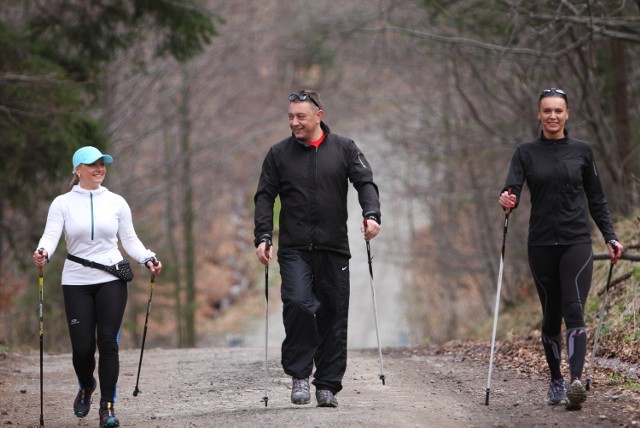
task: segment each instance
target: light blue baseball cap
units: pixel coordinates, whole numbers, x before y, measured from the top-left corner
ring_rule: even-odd
[[[113,159],[110,155],[101,153],[98,149],[92,146],[86,146],[79,149],[74,153],[72,161],[74,170],[81,164],[91,164],[101,159],[106,163],[112,163]]]

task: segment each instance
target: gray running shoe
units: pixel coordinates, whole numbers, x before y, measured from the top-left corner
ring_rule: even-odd
[[[327,390],[316,390],[317,407],[334,407],[332,408],[338,407],[338,402],[336,397],[331,391]]]
[[[566,384],[564,379],[557,379],[549,382],[548,399],[548,405],[557,405],[562,404],[567,402]]]
[[[587,391],[578,378],[572,382],[567,391],[567,399],[566,410],[580,410],[582,407],[582,403],[586,400],[587,396]]]
[[[298,405],[309,404],[310,400],[310,390],[308,378],[304,378],[300,379],[296,378],[292,378],[291,402]]]

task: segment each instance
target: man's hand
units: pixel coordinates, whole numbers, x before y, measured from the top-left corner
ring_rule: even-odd
[[[364,236],[365,241],[369,241],[379,234],[381,227],[375,220],[371,219],[364,219],[363,223],[360,229]]]
[[[261,242],[258,246],[256,250],[256,254],[259,260],[264,266],[268,266],[271,258],[272,258],[272,247],[269,243],[265,242]]]

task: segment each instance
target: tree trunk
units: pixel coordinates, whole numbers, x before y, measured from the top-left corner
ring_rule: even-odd
[[[630,126],[629,117],[629,107],[627,87],[628,87],[627,60],[627,54],[624,42],[618,39],[611,39],[612,51],[613,77],[613,95],[614,119],[617,144],[617,151],[619,162],[620,183],[617,200],[619,204],[619,212],[627,216],[632,210],[635,205],[637,197],[634,191],[633,169]]]
[[[183,67],[182,74],[182,96],[180,110],[180,145],[182,164],[182,173],[181,182],[183,190],[183,204],[182,211],[184,250],[184,267],[183,271],[185,279],[186,296],[185,319],[185,347],[196,347],[195,316],[196,307],[195,294],[195,240],[194,236],[193,187],[191,180],[191,162],[190,145],[191,123],[189,105],[190,95],[189,76]]]
[[[180,258],[176,244],[179,240],[175,233],[178,229],[175,219],[175,207],[174,202],[176,197],[175,172],[179,170],[179,165],[174,161],[175,157],[175,151],[172,146],[172,142],[170,131],[171,122],[168,108],[161,108],[160,114],[162,115],[163,119],[164,164],[170,166],[165,169],[165,181],[167,185],[166,198],[165,217],[167,232],[167,242],[166,253],[174,268],[169,270],[171,279],[174,285],[174,304],[176,319],[176,341],[178,347],[185,347],[184,328],[184,317],[182,303],[182,282]]]

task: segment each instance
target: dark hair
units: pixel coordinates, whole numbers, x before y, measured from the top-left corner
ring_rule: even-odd
[[[565,91],[559,88],[548,88],[550,89],[545,89],[540,92],[539,97],[539,103],[543,98],[550,97],[560,97],[564,99],[568,109],[568,100],[567,95]]]

